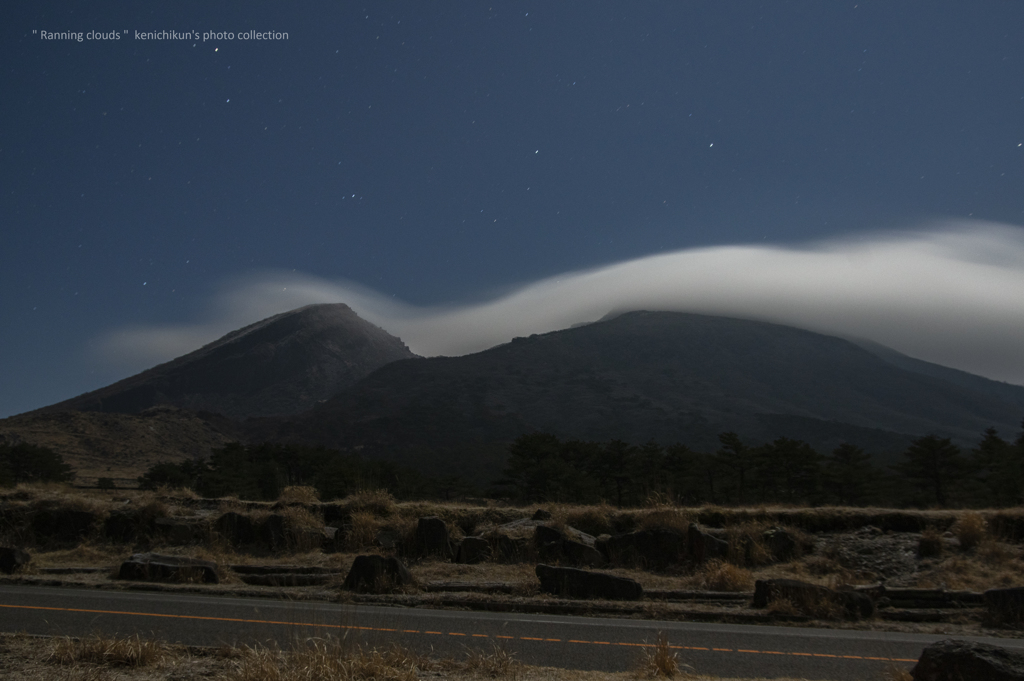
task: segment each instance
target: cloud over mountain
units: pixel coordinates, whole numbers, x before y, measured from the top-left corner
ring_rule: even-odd
[[[1019,349],[1024,346],[1024,228],[990,223],[959,221],[938,224],[924,230],[893,232],[791,245],[735,245],[687,249],[565,274],[529,283],[484,303],[422,307],[407,305],[350,282],[325,280],[293,273],[264,272],[227,283],[212,305],[206,320],[195,324],[121,328],[99,339],[100,353],[130,372],[181,355],[233,329],[266,317],[310,303],[345,302],[364,318],[400,337],[419,355],[460,355],[481,350],[514,338],[596,320],[609,313],[638,309],[694,312],[776,322],[830,334],[872,340],[912,356],[1000,380],[1024,384],[1024,364]]]

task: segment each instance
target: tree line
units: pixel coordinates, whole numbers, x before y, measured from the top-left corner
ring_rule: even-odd
[[[1024,431],[1012,442],[1006,442],[990,427],[975,446],[966,452],[949,439],[930,434],[913,440],[895,463],[885,466],[874,463],[872,456],[854,444],[844,443],[824,455],[805,442],[785,437],[754,446],[732,432],[720,433],[716,452],[697,452],[682,444],[667,446],[654,442],[636,446],[617,440],[602,443],[560,439],[546,432],[520,436],[510,447],[507,466],[500,484],[509,496],[523,502],[549,501],[586,504],[604,501],[620,506],[642,505],[654,497],[684,505],[718,504],[745,505],[770,503],[811,505],[960,506],[1008,507],[1024,504]]]

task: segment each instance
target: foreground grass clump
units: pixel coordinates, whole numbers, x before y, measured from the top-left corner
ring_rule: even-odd
[[[144,667],[152,665],[163,659],[166,653],[166,646],[160,642],[142,639],[137,635],[121,638],[97,634],[83,639],[75,639],[68,637],[55,639],[48,658],[50,662],[64,666],[75,665],[81,663],[118,667]]]
[[[243,648],[234,663],[234,669],[224,677],[230,681],[343,681],[369,679],[384,681],[415,681],[418,677],[418,669],[424,662],[401,648],[393,647],[382,652],[375,649],[347,648],[335,639],[319,640],[314,639],[299,645],[288,651],[260,646]]]
[[[678,653],[671,648],[667,636],[663,633],[659,632],[657,640],[655,644],[641,648],[640,656],[637,663],[636,676],[640,678],[655,678],[659,677],[674,678],[680,670],[678,659]]]

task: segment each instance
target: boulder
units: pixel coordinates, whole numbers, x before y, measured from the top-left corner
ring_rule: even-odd
[[[325,526],[323,532],[323,537],[321,550],[325,553],[336,553],[344,550],[345,534],[343,530],[337,527],[329,526]]]
[[[714,558],[725,558],[728,552],[728,542],[713,536],[705,531],[696,523],[691,523],[688,528],[687,537],[687,549],[690,559],[696,563],[700,564]]]
[[[356,557],[350,570],[343,584],[343,588],[354,591],[374,593],[382,593],[390,591],[397,587],[414,583],[413,577],[406,567],[395,557],[384,557],[377,555],[361,555]]]
[[[488,560],[491,556],[491,544],[485,539],[481,537],[465,537],[459,546],[456,559],[456,563],[467,564],[476,564]]]
[[[984,600],[986,605],[988,618],[993,624],[1008,625],[1018,625],[1024,622],[1024,587],[1002,588],[990,589],[984,592]]]
[[[412,541],[411,554],[418,557],[432,556],[448,560],[453,560],[454,553],[447,526],[443,520],[436,516],[427,516],[419,519]]]
[[[603,554],[594,547],[594,538],[573,528],[565,528],[573,533],[572,536],[583,541],[570,538],[567,533],[545,525],[539,525],[535,528],[534,541],[541,559],[550,562],[554,562],[576,566],[601,567],[607,563]]]
[[[597,598],[615,600],[636,600],[642,597],[643,590],[640,584],[634,580],[603,573],[565,567],[560,567],[538,564],[535,569],[543,591],[554,595],[575,598]]]
[[[214,528],[218,534],[229,542],[232,547],[239,548],[255,544],[259,538],[255,525],[249,516],[235,512],[229,511],[218,517],[214,524]]]
[[[876,613],[874,603],[867,594],[851,590],[833,590],[827,587],[789,579],[756,580],[753,602],[754,608],[763,608],[778,600],[787,600],[802,613],[810,616],[823,617],[831,610],[837,610],[850,619],[857,619],[871,617]]]
[[[795,535],[782,527],[772,527],[763,533],[762,538],[772,557],[774,562],[788,562],[800,557],[803,552],[803,548]]]
[[[952,639],[948,639],[931,644],[924,649],[916,665],[911,671],[911,677],[916,681],[960,681],[971,679],[990,681],[1024,681],[1024,653],[984,643]]]
[[[163,555],[152,553],[142,553],[133,555],[120,566],[118,578],[128,580],[153,581],[174,581],[183,582],[200,581],[214,584],[219,583],[216,563],[189,557]]]
[[[543,521],[552,519],[552,514],[548,511],[544,509],[537,509],[532,516],[532,520],[539,520]]]
[[[0,572],[7,574],[11,574],[21,569],[31,561],[31,557],[29,553],[23,550],[12,547],[0,547]]]
[[[669,529],[648,529],[611,537],[602,544],[610,562],[615,565],[634,566],[653,569],[664,569],[669,566],[678,564],[685,560],[688,554],[687,539],[681,532]]]

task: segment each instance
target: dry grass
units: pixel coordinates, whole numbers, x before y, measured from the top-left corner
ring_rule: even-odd
[[[367,512],[382,518],[395,514],[397,510],[397,505],[393,496],[385,490],[364,490],[348,496],[341,502],[347,513],[354,515],[358,512]]]
[[[707,562],[694,573],[694,585],[703,590],[727,592],[743,592],[753,589],[754,581],[752,573],[748,570],[725,561],[715,559]]]
[[[976,512],[970,512],[963,515],[953,526],[952,531],[959,541],[962,550],[968,551],[976,547],[986,538],[988,533],[987,522],[981,514]]]
[[[357,511],[352,514],[345,538],[345,545],[348,550],[357,551],[374,546],[376,535],[380,527],[379,519],[370,511]]]
[[[648,512],[638,518],[638,529],[650,529],[671,530],[686,533],[692,520],[691,516],[681,509],[661,507]]]
[[[612,519],[617,509],[607,504],[590,506],[575,506],[566,508],[562,511],[566,524],[595,537],[604,534],[612,534],[614,530]]]
[[[771,564],[773,560],[771,552],[764,540],[763,534],[771,527],[768,523],[757,521],[741,523],[727,528],[728,553],[726,558],[734,565],[754,567]]]
[[[679,673],[678,653],[671,649],[667,636],[663,632],[659,632],[656,643],[640,648],[640,654],[635,672],[638,678],[654,678],[658,677],[673,678]]]
[[[240,653],[233,661],[233,669],[223,677],[231,681],[354,681],[368,679],[384,681],[415,681],[418,677],[417,671],[421,661],[403,649],[396,647],[383,651],[347,647],[335,639],[311,639],[287,651],[261,646],[243,648]]]
[[[504,645],[492,642],[491,651],[472,650],[468,652],[462,667],[467,672],[485,675],[490,678],[505,679],[519,679],[524,669],[524,665],[514,658],[514,654],[508,651]]]
[[[318,504],[320,500],[315,487],[309,486],[286,486],[279,495],[278,499],[278,503],[285,504],[308,504],[306,505]]]
[[[98,634],[84,639],[74,639],[69,637],[55,638],[47,661],[64,666],[88,663],[98,665],[128,667],[145,667],[159,662],[165,656],[166,648],[162,643],[152,640],[143,640],[137,635],[121,638]]]

